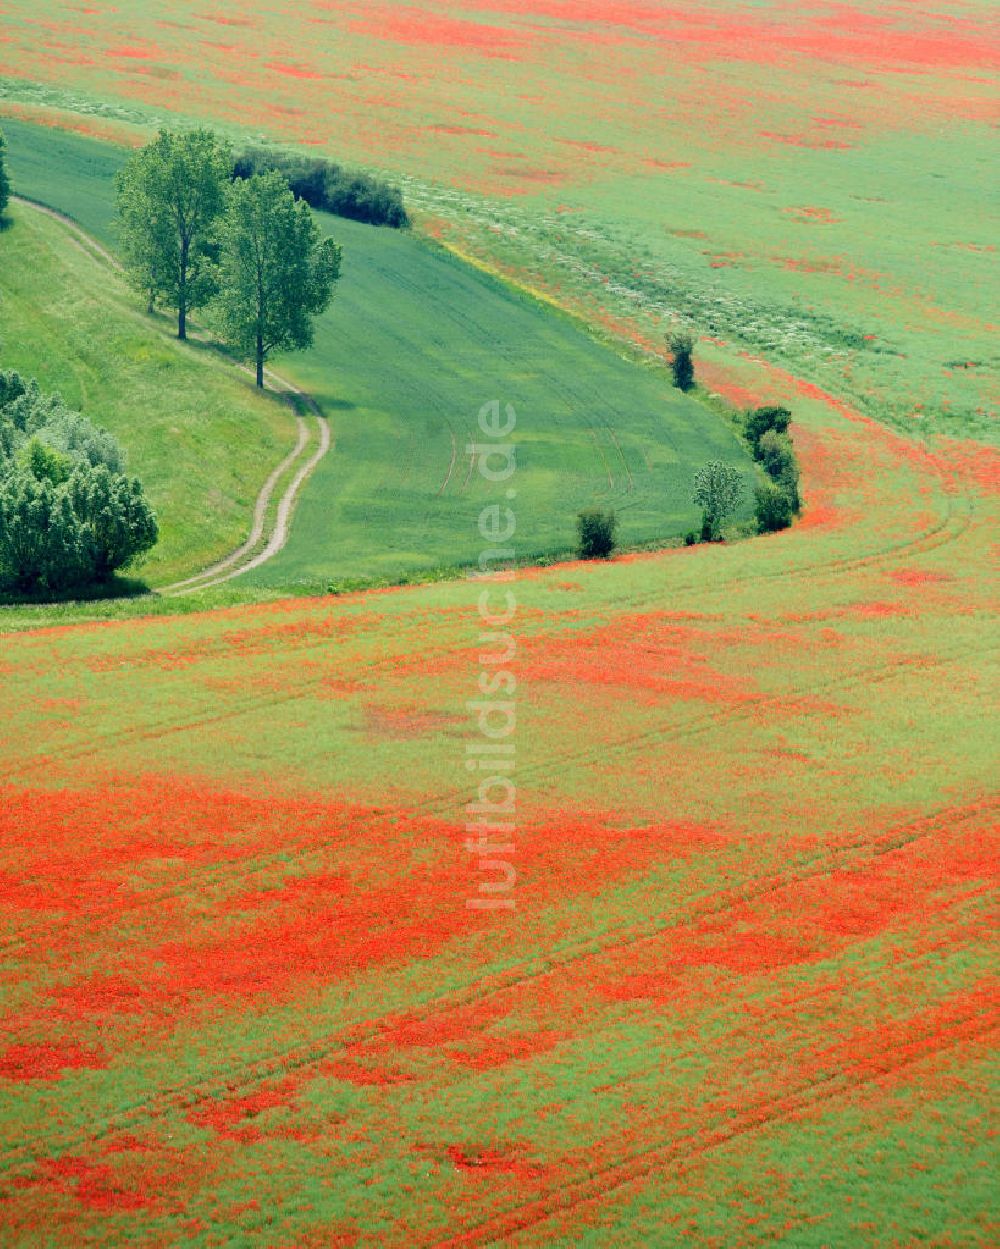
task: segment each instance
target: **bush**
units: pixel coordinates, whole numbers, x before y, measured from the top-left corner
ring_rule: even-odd
[[[114,438],[65,406],[57,396],[44,396],[36,384],[8,371],[0,374],[0,582],[23,592],[46,590],[54,592],[105,580],[151,548],[158,538],[156,522],[138,481],[122,475],[123,455]]]
[[[247,149],[234,163],[233,180],[246,180],[258,173],[277,171],[283,176],[294,195],[316,209],[366,223],[406,229],[410,224],[400,189],[370,175],[345,169],[333,162],[272,151],[264,148]]]
[[[687,546],[692,546],[698,543],[698,535],[696,531],[690,530],[685,533],[684,538],[684,544]]]
[[[81,528],[80,539],[88,573],[95,581],[106,581],[115,572],[126,568],[156,543],[159,534],[155,518],[144,496],[140,482],[112,472],[104,465],[80,464],[69,479],[67,491]]]
[[[792,497],[780,484],[769,481],[759,484],[755,489],[755,515],[758,528],[761,533],[775,532],[787,528],[791,525],[795,510]]]
[[[578,532],[578,552],[580,558],[589,560],[609,557],[615,547],[616,517],[613,511],[605,512],[599,509],[586,509],[578,514],[577,522]]]
[[[7,581],[17,590],[25,592],[43,587],[56,591],[82,580],[85,570],[78,519],[74,514],[64,487],[57,487],[47,480],[40,480],[31,473],[19,468],[7,474],[0,482],[0,567]]]
[[[746,413],[746,436],[757,457],[760,440],[769,430],[779,434],[786,434],[791,418],[790,410],[780,406],[763,406]]]
[[[694,386],[694,371],[693,360],[694,340],[692,334],[685,332],[675,332],[668,338],[668,345],[672,356],[671,367],[674,386],[683,391],[689,391]]]
[[[114,473],[123,473],[125,466],[125,457],[115,438],[107,431],[96,426],[81,414],[66,408],[52,412],[36,436],[54,450],[74,459],[84,460],[92,466],[103,465]]]
[[[18,466],[30,474],[38,481],[47,481],[53,485],[60,485],[68,479],[72,470],[72,462],[69,458],[48,446],[36,436],[23,445],[17,455]]]
[[[757,458],[772,479],[779,480],[788,469],[795,467],[795,456],[791,441],[787,434],[783,434],[770,429],[761,436],[757,445]]]
[[[702,522],[701,539],[708,542],[720,540],[723,523],[738,507],[743,495],[744,482],[737,469],[720,461],[711,461],[696,472],[692,497],[695,504],[702,509]]]

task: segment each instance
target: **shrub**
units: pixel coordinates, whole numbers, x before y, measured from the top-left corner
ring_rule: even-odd
[[[696,471],[692,499],[702,510],[702,527],[701,536],[703,541],[720,541],[723,522],[738,508],[743,495],[744,487],[743,478],[735,468],[720,461],[712,461]]]
[[[103,465],[115,473],[123,473],[125,465],[125,457],[115,438],[108,431],[96,426],[81,414],[65,407],[58,411],[51,412],[37,435],[46,445],[71,458],[84,460],[92,466]]]
[[[779,480],[788,469],[795,467],[795,458],[792,443],[787,434],[781,434],[770,428],[761,437],[757,445],[757,458],[772,479]]]
[[[609,557],[614,549],[617,520],[614,511],[606,512],[595,508],[581,511],[577,517],[579,558],[588,560]]]
[[[755,486],[755,515],[758,528],[761,533],[773,532],[787,528],[791,525],[795,510],[792,498],[786,489],[774,482],[768,481]]]
[[[788,496],[794,513],[799,513],[801,506],[801,500],[799,490],[799,470],[797,464],[793,459],[793,462],[782,470],[777,483],[785,492]]]
[[[698,540],[698,535],[696,531],[690,530],[685,533],[684,538],[684,542],[686,546],[691,546],[697,544]]]
[[[786,434],[791,418],[790,410],[780,406],[763,406],[746,413],[746,435],[756,457],[761,437],[770,430],[778,434]]]
[[[296,197],[303,200],[313,208],[369,224],[401,228],[409,227],[410,223],[399,188],[368,174],[347,170],[330,161],[277,152],[260,147],[247,149],[236,161],[233,170],[233,180],[246,180],[258,173],[276,171],[281,174]]]
[[[17,371],[8,369],[0,371],[0,411],[4,410],[10,403],[24,394],[27,388],[27,383]]]
[[[7,581],[20,591],[30,591],[43,586],[51,590],[59,590],[84,579],[85,565],[80,538],[80,527],[69,500],[65,487],[57,487],[47,480],[40,480],[24,469],[16,469],[0,481],[0,567]]]
[[[36,436],[23,445],[17,456],[17,462],[20,467],[31,474],[37,481],[47,481],[53,485],[60,485],[69,478],[73,462],[66,456],[48,446]]]
[[[157,524],[138,480],[112,473],[105,465],[80,464],[69,480],[67,490],[80,525],[80,541],[88,572],[95,581],[105,581],[115,572],[126,568],[155,545],[158,537]]]
[[[689,391],[694,386],[694,371],[693,360],[694,340],[692,334],[685,332],[675,332],[668,338],[668,345],[672,356],[671,367],[674,386],[683,391]]]
[[[9,372],[0,374],[0,581],[22,592],[40,590],[57,591],[107,579],[153,546],[157,539],[157,524],[138,481],[121,474],[124,457],[114,438],[81,415],[66,408],[58,396],[43,396],[36,383]]]

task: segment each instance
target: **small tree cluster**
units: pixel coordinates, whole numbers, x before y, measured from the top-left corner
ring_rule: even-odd
[[[791,418],[790,410],[781,406],[762,406],[747,412],[745,419],[746,436],[756,458],[761,437],[768,432],[779,434],[787,433]]]
[[[717,460],[708,463],[696,472],[694,479],[693,502],[702,509],[701,541],[721,541],[723,524],[738,508],[744,494],[744,481],[738,469]]]
[[[134,286],[146,296],[149,311],[160,301],[177,310],[178,338],[185,339],[188,312],[206,306],[228,345],[243,358],[255,362],[258,387],[264,385],[264,366],[272,351],[305,348],[312,340],[312,318],[327,308],[340,273],[341,250],[332,240],[321,240],[306,203],[297,203],[282,174],[271,170],[232,181],[233,161],[229,148],[206,129],[180,133],[162,131],[154,141],[130,157],[117,178],[117,217],[126,269]]]
[[[595,508],[582,510],[577,516],[578,542],[578,554],[581,559],[589,560],[607,558],[611,555],[615,547],[617,520],[614,511],[605,511]]]
[[[36,384],[11,371],[0,372],[0,585],[23,593],[44,590],[55,592],[107,580],[116,572],[126,568],[157,542],[157,524],[138,480],[124,475],[122,453],[112,436],[64,406],[57,396],[44,396]]]
[[[789,527],[800,508],[799,483],[799,470],[792,443],[787,433],[791,418],[790,410],[779,406],[764,406],[749,412],[746,417],[746,434],[754,455],[769,478],[755,488],[755,514],[759,532],[773,532]]]
[[[6,142],[3,132],[0,130],[0,218],[4,217],[9,201],[11,186],[6,168]]]
[[[694,338],[690,333],[683,331],[676,331],[669,336],[667,341],[671,356],[671,369],[674,386],[683,391],[689,391],[694,386],[694,367],[693,362]]]
[[[248,179],[255,174],[276,171],[281,174],[296,197],[303,200],[313,208],[369,224],[394,228],[406,228],[411,224],[399,188],[370,175],[346,169],[327,160],[277,152],[263,148],[250,148],[237,159],[233,168],[233,178]]]

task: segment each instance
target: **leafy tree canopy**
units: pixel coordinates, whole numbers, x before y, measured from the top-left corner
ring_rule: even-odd
[[[227,209],[220,231],[219,293],[214,305],[215,323],[224,341],[241,357],[256,362],[257,385],[263,386],[264,363],[274,351],[301,350],[312,344],[314,318],[329,306],[341,271],[342,250],[332,239],[321,240],[309,206],[293,196],[280,172],[272,171],[233,183],[228,193]]]

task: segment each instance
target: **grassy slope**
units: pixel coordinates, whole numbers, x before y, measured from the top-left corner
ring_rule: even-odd
[[[165,583],[205,566],[237,545],[247,534],[254,500],[265,478],[294,442],[294,423],[288,408],[274,399],[260,397],[226,365],[196,345],[185,347],[172,340],[164,323],[150,322],[137,311],[135,297],[110,270],[79,247],[61,225],[30,208],[16,206],[12,226],[0,234],[0,329],[3,365],[36,377],[45,389],[54,390],[120,439],[128,454],[130,470],[141,478],[157,513],[162,538],[139,572],[150,584]]]
[[[338,577],[393,575],[474,561],[483,545],[475,527],[483,493],[466,452],[481,404],[496,397],[518,411],[517,547],[525,555],[568,551],[574,543],[574,516],[582,506],[607,503],[619,509],[621,540],[636,543],[677,536],[697,522],[689,491],[694,467],[715,456],[740,466],[752,481],[752,465],[731,430],[713,412],[672,390],[661,367],[637,366],[587,334],[578,324],[417,237],[324,217],[322,225],[345,245],[345,272],[334,305],[319,322],[314,349],[276,363],[315,396],[331,420],[337,444],[306,487],[287,548],[253,576],[257,584],[311,584]],[[121,153],[92,140],[16,123],[8,126],[12,170],[25,193],[76,215],[77,196],[93,232],[107,240],[111,231],[112,175]]]

